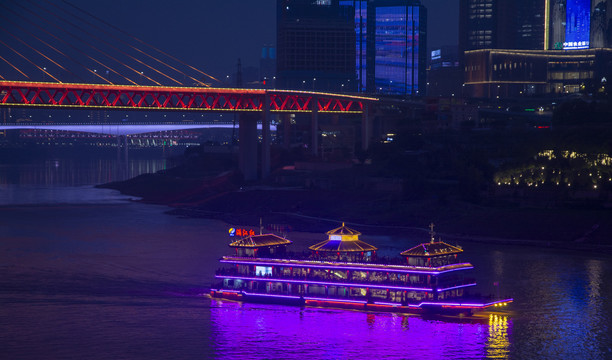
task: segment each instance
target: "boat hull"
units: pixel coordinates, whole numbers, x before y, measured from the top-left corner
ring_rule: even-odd
[[[257,293],[247,293],[243,291],[229,291],[221,289],[211,289],[210,296],[213,298],[258,303],[276,304],[300,306],[321,307],[343,309],[368,311],[402,313],[428,315],[462,315],[469,316],[481,312],[488,312],[492,310],[500,310],[512,301],[511,299],[489,302],[472,303],[468,304],[440,302],[427,302],[405,305],[393,303],[381,303],[342,299],[330,299],[296,296],[276,295]]]

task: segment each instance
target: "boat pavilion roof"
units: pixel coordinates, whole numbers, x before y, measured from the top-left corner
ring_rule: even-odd
[[[359,240],[359,236],[361,233],[353,229],[347,228],[343,222],[341,227],[336,228],[327,232],[328,239],[309,247],[309,249],[313,251],[336,252],[360,252],[375,251],[379,249],[363,241]]]
[[[292,241],[273,234],[264,234],[260,235],[250,235],[233,242],[228,246],[238,248],[254,248],[274,246],[281,245],[287,245],[292,243]]]
[[[401,253],[402,256],[419,256],[424,257],[439,256],[444,255],[455,254],[463,252],[461,248],[453,246],[441,241],[436,242],[423,243],[416,246]]]

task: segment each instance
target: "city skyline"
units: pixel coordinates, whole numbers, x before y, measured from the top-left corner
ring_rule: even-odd
[[[258,67],[261,50],[264,46],[276,44],[276,0],[263,0],[257,3],[234,0],[219,2],[201,2],[177,1],[170,8],[159,0],[147,1],[145,10],[140,9],[146,4],[142,1],[124,2],[117,0],[111,0],[104,2],[90,2],[75,4],[80,7],[145,41],[160,48],[193,65],[206,71],[221,75],[229,75],[235,72],[237,61],[240,57],[243,67]],[[451,0],[422,0],[422,4],[428,9],[428,49],[457,44],[458,2]],[[202,42],[207,48],[193,48],[185,45],[188,43],[196,46]],[[133,14],[144,11],[144,17],[135,20]],[[172,29],[154,25],[165,21]],[[187,33],[194,38],[185,40]],[[235,27],[227,26],[229,24],[241,24]],[[249,28],[247,32],[241,31],[244,27]],[[184,13],[185,8],[192,9]]]

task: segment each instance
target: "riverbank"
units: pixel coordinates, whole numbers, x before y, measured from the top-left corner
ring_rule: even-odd
[[[609,209],[583,208],[542,208],[511,205],[478,205],[456,200],[429,198],[414,200],[401,199],[396,195],[371,192],[335,191],[316,189],[265,187],[242,188],[233,173],[225,173],[217,177],[196,180],[176,179],[160,174],[148,174],[127,181],[107,184],[100,186],[118,190],[125,194],[142,197],[142,201],[170,206],[169,214],[182,217],[219,219],[233,226],[259,227],[260,219],[271,227],[318,233],[324,232],[344,222],[364,233],[389,235],[402,234],[427,239],[427,225],[433,222],[443,241],[474,241],[492,243],[515,244],[612,253],[612,215]]]

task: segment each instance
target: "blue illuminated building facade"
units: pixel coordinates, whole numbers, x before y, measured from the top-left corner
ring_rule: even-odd
[[[424,95],[426,71],[426,10],[419,1],[401,0],[384,0],[354,1],[346,0],[340,2],[340,5],[354,8],[355,17],[356,49],[356,68],[359,90],[363,92],[396,95]]]
[[[565,33],[565,41],[563,45],[563,50],[584,49],[588,49],[590,41],[590,0],[567,0],[567,7]]]
[[[564,50],[576,50],[585,49],[608,48],[612,48],[612,0],[547,0],[549,5],[549,11],[548,16],[549,20],[548,29],[549,29],[548,38],[547,49]]]

